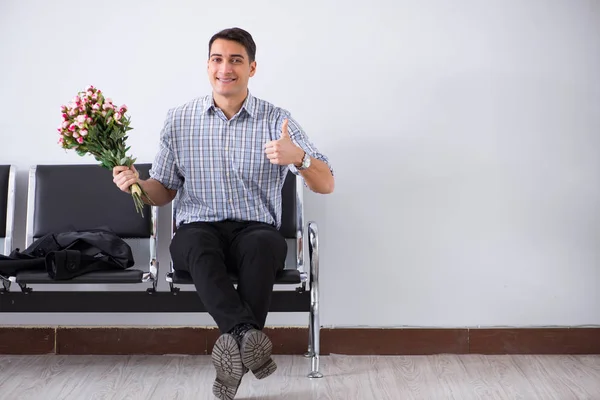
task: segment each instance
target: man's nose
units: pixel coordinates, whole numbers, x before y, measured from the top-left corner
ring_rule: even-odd
[[[223,74],[230,74],[232,71],[232,66],[231,64],[227,62],[223,62],[220,66],[220,70],[219,72]]]

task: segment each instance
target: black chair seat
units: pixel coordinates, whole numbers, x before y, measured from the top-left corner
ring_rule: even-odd
[[[143,271],[134,269],[126,269],[128,270],[98,271],[90,272],[68,280],[55,280],[51,279],[46,271],[27,271],[19,272],[16,276],[16,282],[22,284],[109,284],[116,283],[120,284],[133,283],[138,283],[142,282]]]
[[[275,282],[277,284],[297,284],[301,283],[301,279],[300,272],[295,269],[284,269],[277,274]],[[176,271],[172,273],[168,273],[168,277],[170,277],[175,284],[193,284],[191,277],[188,272],[175,270]],[[235,283],[237,283],[237,276],[234,274],[230,274],[230,279]]]

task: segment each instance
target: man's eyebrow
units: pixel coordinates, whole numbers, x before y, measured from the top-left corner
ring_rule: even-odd
[[[233,54],[229,57],[236,57],[243,58],[245,57],[241,54]],[[214,53],[209,56],[212,57],[217,56],[222,57],[222,54],[216,53]]]

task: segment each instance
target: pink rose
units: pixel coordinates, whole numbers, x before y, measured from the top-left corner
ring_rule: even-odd
[[[69,121],[64,121],[62,125],[62,129],[67,129],[69,127],[70,123]]]
[[[110,109],[114,109],[114,106],[113,105],[109,103],[105,103],[103,106],[103,109],[106,110]]]
[[[79,137],[78,139],[77,137],[77,142],[81,144],[81,142],[82,144],[84,140],[83,137]]]
[[[93,105],[92,108],[94,110],[99,110],[101,106],[99,105],[101,104],[97,103]]]
[[[88,133],[89,132],[85,129],[83,129],[79,132],[81,136],[86,136]]]
[[[58,141],[59,142],[57,143],[62,145],[64,142],[64,138],[62,137],[60,137]]]
[[[76,127],[76,125],[75,124],[71,124],[68,129],[68,130],[72,132],[75,131]]]
[[[108,103],[112,103],[112,99],[111,98],[107,98],[104,100]]]
[[[80,123],[84,123],[86,120],[86,115],[80,115],[75,119]]]
[[[114,117],[115,121],[116,121],[120,120],[121,116],[122,115],[118,112],[117,111],[114,115]]]
[[[79,133],[75,132],[71,135],[75,138],[76,138],[80,137]]]

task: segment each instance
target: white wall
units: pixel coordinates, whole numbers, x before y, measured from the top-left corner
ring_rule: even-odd
[[[0,2],[0,125],[2,148],[0,163],[15,163],[19,168],[16,246],[23,246],[27,169],[31,164],[94,162],[60,150],[56,142],[59,106],[88,84],[95,84],[117,102],[128,104],[134,128],[129,141],[139,161],[152,162],[166,110],[210,90],[205,71],[208,38],[223,27],[240,26],[252,32],[258,45],[258,74],[250,81],[253,94],[291,110],[321,150],[331,158],[337,174],[336,192],[330,196],[306,195],[307,217],[320,223],[322,254],[322,325],[327,326],[519,326],[600,324],[600,1],[558,0],[419,1],[377,0],[366,2],[303,1],[294,3],[259,0],[251,2],[143,1],[5,1]],[[129,324],[186,325],[213,324],[206,315],[3,315],[2,324]],[[268,323],[275,325],[305,324],[306,316],[273,314]],[[168,229],[163,228],[160,248],[164,268],[167,264]]]

